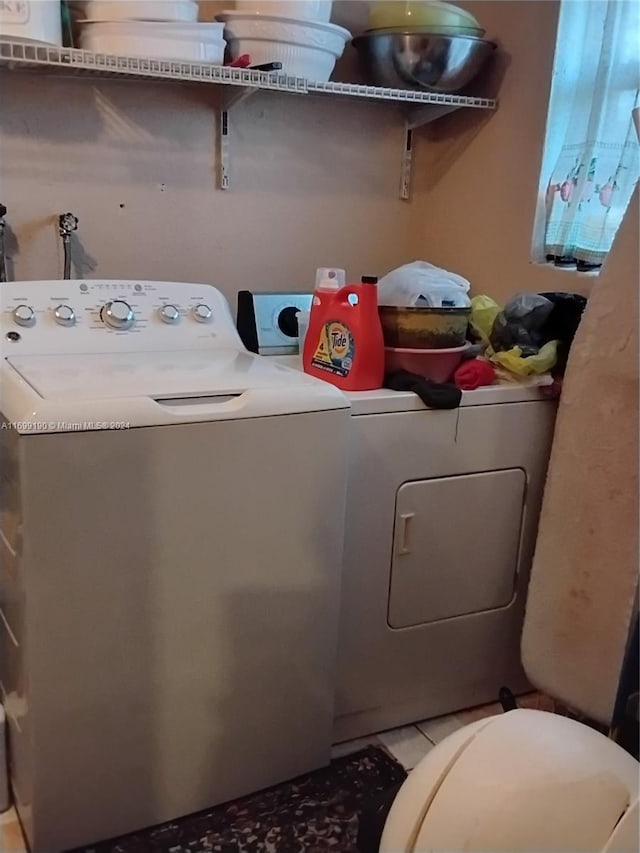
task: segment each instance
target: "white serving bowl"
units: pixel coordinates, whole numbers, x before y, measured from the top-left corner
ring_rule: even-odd
[[[236,11],[242,13],[280,16],[304,21],[329,22],[331,17],[332,5],[332,0],[236,0]]]
[[[84,24],[80,32],[80,47],[91,52],[163,59],[174,59],[217,64],[223,64],[226,43],[222,37],[222,31],[213,24],[175,24],[135,21],[137,22],[105,22]]]
[[[328,81],[335,66],[336,60],[335,54],[321,49],[261,40],[227,38],[229,56],[234,59],[244,54],[250,54],[252,65],[261,64],[277,61],[282,62],[282,69],[279,73],[320,82]]]
[[[88,0],[78,6],[82,18],[89,21],[99,22],[120,21],[186,22],[196,22],[198,17],[198,4],[189,0]]]
[[[280,43],[300,47],[320,49],[332,53],[337,60],[342,54],[346,44],[351,38],[351,34],[348,30],[333,24],[304,21],[278,16],[226,11],[216,16],[217,20],[225,23],[225,37],[228,41],[237,40],[265,41],[274,44]]]

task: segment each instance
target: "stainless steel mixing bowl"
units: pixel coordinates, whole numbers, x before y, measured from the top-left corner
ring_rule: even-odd
[[[377,30],[365,33],[352,40],[368,79],[377,86],[407,89],[421,89],[432,92],[446,94],[459,92],[474,79],[496,47],[494,43],[485,39],[464,35],[452,36],[424,33]]]

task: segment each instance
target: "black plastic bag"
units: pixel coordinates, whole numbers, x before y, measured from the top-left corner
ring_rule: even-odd
[[[585,297],[579,294],[558,292],[540,294],[553,304],[553,309],[540,330],[545,340],[559,340],[557,364],[553,371],[555,375],[563,375],[565,370],[570,348],[580,323],[587,301]]]
[[[491,345],[496,352],[511,350],[515,345],[521,349],[523,357],[535,355],[543,344],[552,339],[545,338],[542,332],[544,326],[554,309],[554,303],[543,295],[532,293],[523,293],[514,297],[506,303],[503,309],[495,319],[490,338]]]

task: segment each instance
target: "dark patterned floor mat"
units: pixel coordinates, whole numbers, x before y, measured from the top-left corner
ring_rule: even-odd
[[[383,792],[400,784],[407,777],[404,769],[382,749],[371,746],[356,753],[333,761],[330,766],[250,796],[160,826],[86,848],[81,853],[317,853],[328,850],[338,853],[353,853],[356,849],[359,813]]]

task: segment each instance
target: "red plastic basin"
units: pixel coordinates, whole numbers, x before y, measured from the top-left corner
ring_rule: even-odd
[[[385,369],[387,373],[399,370],[406,370],[437,382],[448,382],[461,362],[464,352],[471,346],[467,341],[462,347],[443,349],[413,349],[385,347]]]

